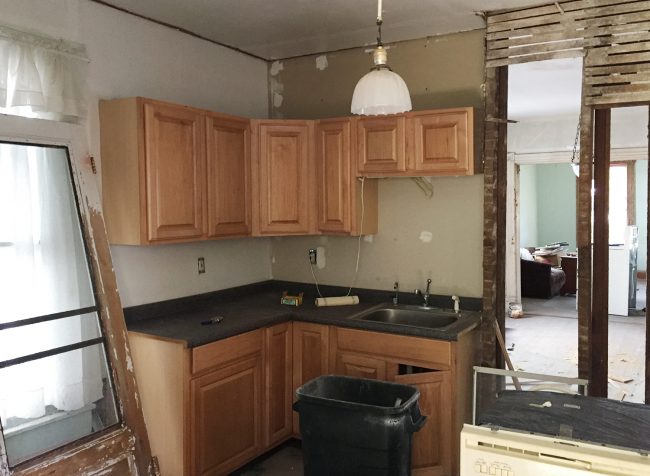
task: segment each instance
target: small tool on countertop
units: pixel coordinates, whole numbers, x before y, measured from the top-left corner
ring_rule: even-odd
[[[216,316],[209,319],[205,320],[200,323],[203,325],[210,325],[217,324],[221,323],[224,319],[224,317],[222,316]]]

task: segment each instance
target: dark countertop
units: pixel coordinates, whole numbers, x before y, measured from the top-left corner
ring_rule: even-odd
[[[478,419],[478,424],[483,425],[571,439],[593,443],[633,449],[645,452],[650,451],[650,408],[644,404],[616,401],[604,398],[539,391],[503,391],[496,400]],[[539,408],[545,402],[550,402],[550,406]]]
[[[445,328],[433,329],[396,325],[349,319],[355,315],[379,304],[390,302],[390,294],[369,290],[356,290],[352,293],[360,297],[359,305],[323,307],[315,307],[311,284],[270,281],[202,295],[124,309],[128,330],[161,338],[184,342],[188,348],[195,347],[256,329],[291,320],[428,338],[455,341],[460,334],[479,325],[481,314],[475,311],[462,310],[460,320]],[[292,294],[302,289],[305,293],[302,306],[296,307],[279,304],[282,290],[287,290]],[[348,291],[337,288],[321,286],[322,295],[343,295]],[[224,317],[223,322],[202,326],[202,322],[218,316]],[[433,305],[442,303],[444,297],[438,296],[433,299]],[[475,301],[466,298],[469,305],[476,305]]]

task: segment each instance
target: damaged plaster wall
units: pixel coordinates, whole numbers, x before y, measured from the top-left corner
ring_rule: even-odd
[[[394,280],[400,281],[401,290],[409,291],[423,286],[427,278],[431,277],[433,293],[478,297],[482,296],[483,175],[479,174],[472,177],[441,177],[432,179],[434,194],[429,200],[410,179],[379,179],[379,232],[369,241],[362,241],[360,270],[356,286],[380,289],[392,289]],[[409,41],[388,45],[389,64],[406,82],[410,90],[414,110],[467,106],[476,107],[475,143],[479,161],[482,147],[482,132],[485,31],[479,30]],[[269,101],[271,116],[275,118],[317,118],[349,116],[350,102],[356,82],[370,69],[372,60],[363,48],[279,61],[271,64],[269,70]],[[320,283],[349,286],[353,278],[358,239],[350,237],[322,237],[287,237],[273,239],[273,278],[312,282],[307,256],[308,248],[318,246],[326,247],[327,265],[316,273]]]
[[[96,3],[82,0],[2,0],[2,22],[13,27],[85,44],[90,61],[88,74],[89,102],[87,128],[91,154],[100,159],[98,100],[123,97],[142,96],[249,117],[268,117],[268,80],[267,63]],[[191,295],[268,279],[271,275],[271,254],[270,239],[250,238],[147,247],[112,246],[111,251],[123,306],[128,306]],[[197,257],[205,257],[206,274],[197,275]]]

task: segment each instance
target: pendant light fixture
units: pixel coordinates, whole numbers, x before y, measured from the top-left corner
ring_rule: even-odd
[[[576,158],[578,151],[578,144],[580,136],[580,120],[578,123],[576,133],[571,160],[571,167],[574,174],[579,178],[579,158],[577,161]]]
[[[387,63],[387,51],[383,46],[381,37],[382,15],[382,0],[378,0],[377,23],[378,31],[377,46],[373,52],[373,59],[374,65],[369,72],[360,79],[355,88],[352,99],[351,110],[352,114],[369,115],[380,115],[393,114],[410,111],[412,106],[408,89],[403,79],[391,70]]]

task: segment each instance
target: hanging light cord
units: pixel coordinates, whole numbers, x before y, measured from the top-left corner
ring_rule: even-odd
[[[364,193],[365,177],[361,177],[361,208],[360,221],[359,234],[357,246],[357,253],[355,271],[354,275],[353,280],[348,291],[347,296],[349,296],[353,287],[355,286],[357,280],[359,268],[361,246],[361,242],[363,230],[363,224],[365,211],[364,202]]]
[[[572,155],[571,162],[574,165],[577,152],[578,145],[580,134],[580,122],[578,122],[574,143]]]
[[[361,177],[361,207],[359,235],[357,243],[357,254],[356,261],[355,270],[352,282],[347,292],[346,296],[350,296],[352,290],[356,283],[358,275],[360,259],[361,243],[363,228],[363,224],[365,212],[364,193],[365,177]],[[323,297],[320,290],[319,285],[313,265],[310,259],[310,269],[316,288],[319,297]]]

